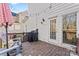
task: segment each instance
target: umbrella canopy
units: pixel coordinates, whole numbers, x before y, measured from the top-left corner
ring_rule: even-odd
[[[11,11],[8,4],[6,3],[0,3],[0,26],[6,26],[6,23],[8,23],[8,25],[12,25],[13,23],[13,19]]]

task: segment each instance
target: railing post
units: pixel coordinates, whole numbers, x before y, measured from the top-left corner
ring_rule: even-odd
[[[20,46],[18,41],[17,44],[19,47],[16,48],[16,55],[20,54]]]
[[[16,54],[17,56],[20,52],[20,46],[16,48]]]
[[[76,53],[79,55],[79,38],[78,36],[77,41]]]

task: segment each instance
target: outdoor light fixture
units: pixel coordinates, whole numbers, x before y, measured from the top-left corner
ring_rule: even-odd
[[[42,21],[44,22],[45,20],[43,17]]]
[[[42,25],[44,21],[45,23],[45,21],[44,17],[41,22]]]
[[[40,23],[43,24],[43,22]]]

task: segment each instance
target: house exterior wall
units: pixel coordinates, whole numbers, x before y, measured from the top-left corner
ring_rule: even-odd
[[[15,16],[13,16],[14,24],[13,22],[12,26],[8,26],[8,32],[11,33],[21,33],[26,32],[26,25],[25,27],[26,23],[23,23],[23,21],[25,16],[28,16],[28,12],[26,11],[24,11],[19,13]],[[1,28],[0,31],[4,29],[6,28],[2,27],[4,28],[0,27]],[[28,20],[26,19],[25,18],[26,21],[25,22]]]
[[[24,17],[28,16],[28,12],[26,11],[24,11],[19,13],[15,16],[13,16],[13,18],[14,22],[12,26],[9,26],[8,32],[11,33],[21,33],[26,32],[26,29],[25,22],[28,20]]]
[[[39,40],[45,41],[49,43],[57,45],[68,49],[74,50],[74,47],[77,47],[75,45],[71,45],[69,44],[63,43],[63,21],[62,23],[63,19],[63,15],[64,15],[76,12],[77,14],[77,32],[76,30],[77,34],[77,38],[78,37],[79,31],[79,4],[75,4],[71,3],[72,4],[57,3],[59,4],[53,3],[51,4],[47,3],[43,4],[37,3],[39,4],[29,4],[29,11],[30,17],[28,21],[26,21],[30,24],[28,26],[28,24],[26,25],[30,28],[27,28],[27,32],[28,30],[29,32],[37,28],[38,28],[39,36]],[[50,39],[50,17],[54,17],[57,16],[56,23],[56,40],[52,39]],[[44,21],[42,25],[41,22],[44,17],[45,21],[45,23]]]
[[[24,18],[27,16],[28,16],[28,12],[27,11],[23,11],[23,12],[18,13],[19,17],[19,21],[20,23],[24,23],[23,20],[28,20]]]
[[[19,18],[18,14],[17,16],[13,16],[14,24],[13,22],[12,26],[8,26],[8,32],[11,33],[16,33],[14,32],[19,33],[23,32],[23,28],[20,27],[23,27],[21,23],[19,23]],[[17,21],[18,23],[16,23]]]
[[[19,21],[21,24],[23,28],[22,29],[23,32],[26,32],[26,23],[29,17],[28,16],[28,11],[27,10],[22,12],[21,12],[17,15],[19,15]]]

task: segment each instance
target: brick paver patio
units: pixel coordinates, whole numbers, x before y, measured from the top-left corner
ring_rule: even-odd
[[[59,47],[48,43],[40,41],[36,42],[26,42],[22,43],[23,47],[22,55],[25,56],[68,56],[69,54],[69,50],[64,48]]]

